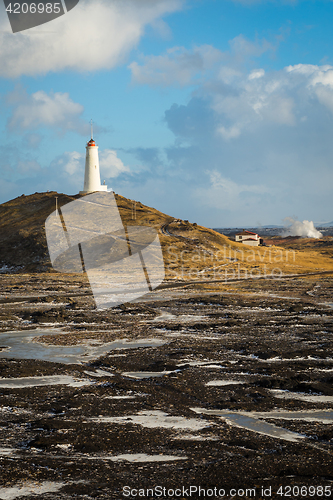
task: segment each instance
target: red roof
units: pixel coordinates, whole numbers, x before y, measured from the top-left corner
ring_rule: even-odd
[[[91,147],[96,146],[96,144],[94,140],[95,139],[91,139],[87,144],[87,146]]]
[[[242,231],[242,232],[235,234],[238,235],[249,235],[249,234],[258,236],[258,234],[256,233],[245,230]]]

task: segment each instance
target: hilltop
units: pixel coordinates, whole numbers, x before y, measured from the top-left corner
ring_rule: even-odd
[[[233,241],[226,236],[210,229],[185,220],[177,219],[145,205],[138,201],[131,200],[116,194],[116,200],[121,218],[124,226],[149,226],[155,228],[158,232],[163,251],[167,279],[195,280],[256,277],[261,276],[276,277],[280,274],[304,273],[333,270],[332,253],[319,246],[308,245],[295,248],[285,248],[277,246],[267,247],[249,247]],[[49,192],[20,197],[0,205],[0,269],[4,272],[53,272],[49,258],[45,232],[45,220],[55,209],[55,198],[58,197],[59,208],[74,200],[80,198],[80,194],[72,196],[55,192]]]
[[[19,197],[0,205],[0,268],[15,271],[21,270],[30,272],[51,271],[52,269],[48,253],[45,231],[45,220],[55,210],[56,198],[59,208],[81,197],[81,195],[71,196],[53,191],[45,193],[37,193],[27,196],[23,195]],[[181,220],[177,227],[177,236],[171,235],[167,228],[174,218],[155,209],[144,205],[140,202],[128,199],[117,194],[115,196],[122,221],[125,226],[150,226],[156,228],[160,233],[160,239],[163,246],[167,244],[174,244],[178,246],[180,241],[184,250],[191,250],[201,243],[207,245],[207,249],[215,242],[227,244],[228,239],[212,230]]]

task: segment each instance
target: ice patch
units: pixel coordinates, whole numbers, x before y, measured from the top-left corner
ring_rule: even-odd
[[[70,444],[57,444],[56,447],[61,449],[65,451],[67,451],[72,448],[72,445]]]
[[[23,266],[8,266],[5,264],[0,267],[0,274],[4,274],[9,273],[7,274],[13,273],[23,268]]]
[[[319,395],[286,391],[282,390],[272,389],[270,391],[274,397],[281,399],[294,399],[308,402],[325,403],[333,403],[333,396]]]
[[[43,386],[66,385],[72,387],[81,387],[93,384],[87,379],[76,379],[71,376],[63,375],[59,376],[30,377],[14,378],[0,378],[0,388],[18,389],[22,388]]]
[[[109,460],[115,462],[123,461],[127,461],[133,463],[157,462],[163,462],[179,460],[186,460],[187,456],[179,457],[172,455],[150,455],[143,453],[138,454],[123,454],[115,456],[110,456],[106,455],[98,457],[89,457],[90,460],[102,459],[103,460]]]
[[[130,399],[134,399],[137,397],[135,396],[127,395],[129,396],[123,395],[125,396],[107,396],[103,399],[121,400]]]
[[[135,415],[130,415],[119,417],[104,417],[92,418],[89,420],[101,423],[130,424],[136,424],[148,428],[182,429],[199,430],[211,426],[209,422],[198,419],[194,419],[170,415],[158,410],[152,411],[143,411],[139,412]]]
[[[221,380],[213,380],[205,384],[207,386],[224,386],[241,384],[247,383],[243,381]]]
[[[0,456],[10,456],[14,455],[17,450],[13,448],[4,448],[0,447]]]
[[[218,436],[208,435],[202,435],[184,434],[179,434],[175,436],[171,439],[177,440],[194,441],[218,441],[220,438]]]
[[[123,372],[122,375],[129,378],[140,379],[145,379],[158,377],[162,377],[170,374],[179,372],[179,370],[175,370],[175,371],[152,372]]]
[[[53,493],[58,492],[61,488],[65,486],[65,483],[56,483],[45,481],[47,482],[41,483],[34,482],[25,483],[25,485],[12,487],[0,488],[0,500],[13,500],[20,497],[24,496],[37,495],[41,495],[47,493]]]
[[[107,371],[100,369],[96,369],[96,371],[94,372],[88,371],[84,371],[85,374],[94,377],[111,377],[115,376],[111,373]]]
[[[322,358],[310,356],[305,357],[286,358],[276,357],[275,357],[267,359],[259,359],[260,362],[270,363],[271,362],[290,362],[307,361],[328,362],[332,362],[333,358],[325,357],[327,358]]]
[[[194,361],[185,359],[176,365],[179,366],[188,365],[192,367],[197,367],[210,368],[214,369],[215,368],[219,369],[223,369],[227,367],[220,365],[218,361],[217,362],[213,361]]]
[[[170,313],[166,312],[164,312],[152,320],[148,321],[151,322],[171,321],[178,322],[198,322],[210,320],[208,316],[190,315],[174,315]]]

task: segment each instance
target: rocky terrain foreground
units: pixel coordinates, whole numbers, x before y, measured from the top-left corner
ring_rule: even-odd
[[[58,499],[189,498],[328,498],[333,486],[332,444],[333,437],[332,276],[239,281],[231,283],[200,284],[158,289],[133,303],[105,311],[96,311],[87,281],[81,275],[49,274],[7,274],[1,276],[0,351],[0,427],[0,498],[29,498]]]
[[[37,193],[0,204],[0,499],[11,500],[16,498],[120,500],[124,498],[215,498],[219,499],[270,498],[328,498],[333,495],[332,445],[333,441],[333,321],[333,248],[331,235],[319,240],[280,241],[278,245],[253,248],[237,243],[210,229],[166,215],[143,204],[115,195],[123,226],[151,226],[159,234],[165,268],[165,280],[157,289],[133,302],[104,310],[97,310],[86,274],[63,274],[53,271],[48,254],[44,225],[46,218],[55,210],[55,196],[60,207],[78,198],[54,193]]]

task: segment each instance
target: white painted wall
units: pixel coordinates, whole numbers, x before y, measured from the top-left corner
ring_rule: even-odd
[[[245,245],[255,246],[259,246],[260,241],[258,240],[244,240],[241,242]]]
[[[100,178],[100,169],[99,164],[98,145],[89,145],[89,142],[86,147],[86,159],[85,168],[84,187],[82,193],[89,193],[99,191],[107,191],[107,185],[101,185]]]

